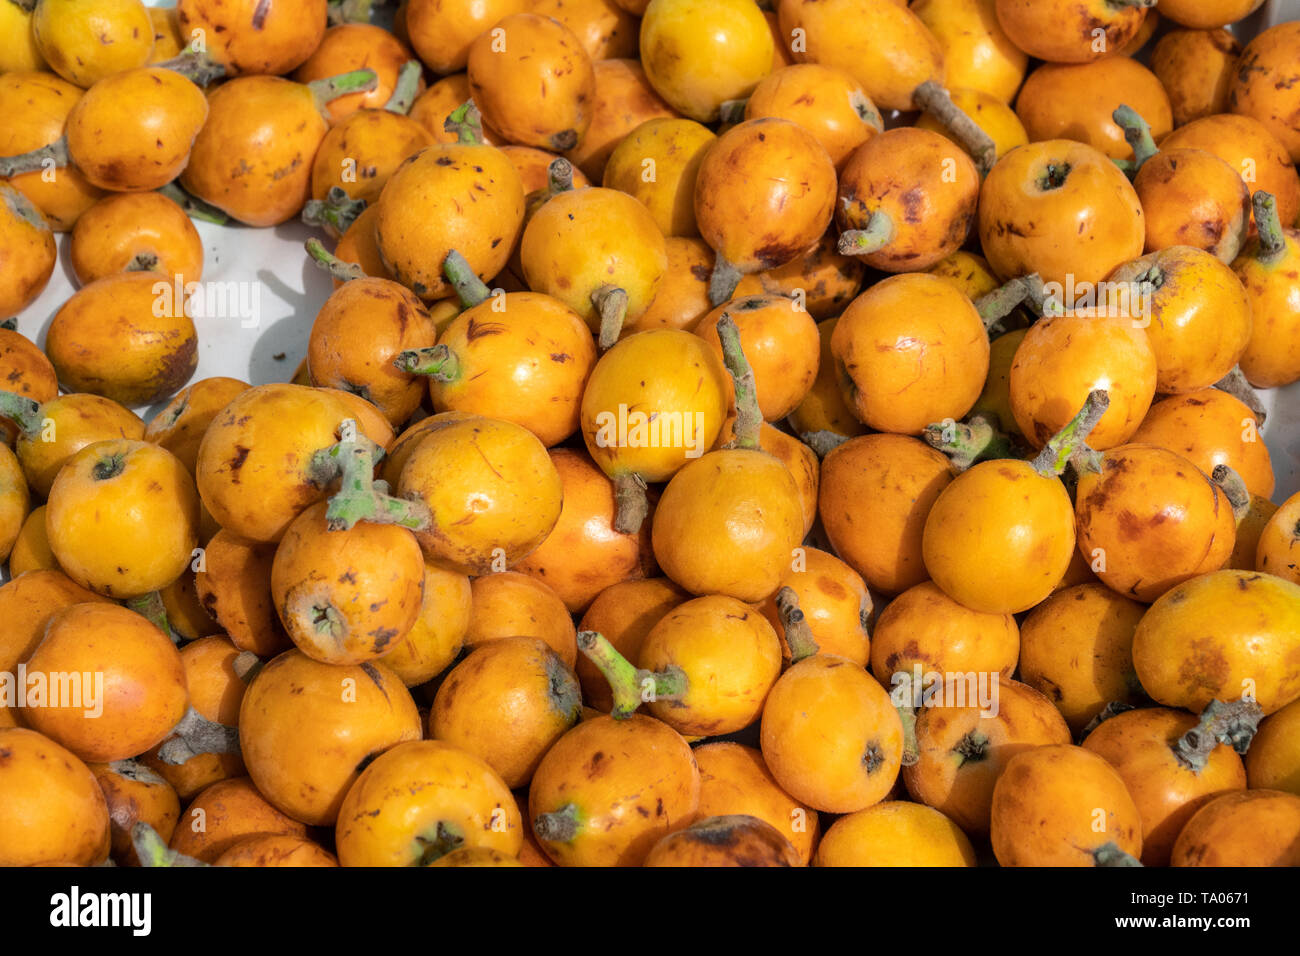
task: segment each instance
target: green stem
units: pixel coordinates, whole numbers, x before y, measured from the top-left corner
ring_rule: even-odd
[[[598,342],[599,347],[602,352],[607,350],[616,344],[622,331],[626,316],[628,304],[628,296],[624,289],[608,285],[604,285],[591,294],[591,299],[600,317],[600,328]]]
[[[1238,364],[1226,376],[1214,384],[1214,388],[1225,392],[1245,404],[1255,417],[1258,425],[1262,426],[1266,420],[1267,414],[1257,391],[1251,386],[1244,373]]]
[[[1134,159],[1131,164],[1131,175],[1135,175],[1148,160],[1159,152],[1149,125],[1140,114],[1126,104],[1121,104],[1112,115],[1114,122],[1122,128],[1127,142],[1134,149]]]
[[[627,719],[644,703],[665,700],[681,700],[688,688],[688,681],[685,673],[678,667],[671,666],[660,672],[654,672],[633,666],[603,635],[593,631],[580,631],[577,636],[578,649],[598,668],[609,684],[613,699],[611,714],[615,719]]]
[[[569,803],[557,811],[538,814],[533,823],[533,830],[539,840],[552,843],[568,843],[576,838],[579,828],[579,811],[575,804]]]
[[[886,213],[876,209],[870,215],[863,228],[843,231],[839,237],[837,249],[841,255],[854,256],[871,254],[883,248],[892,240],[894,233],[893,222]]]
[[[227,214],[213,206],[191,195],[179,186],[178,182],[171,182],[161,188],[157,191],[179,205],[189,218],[224,226],[229,220]]]
[[[352,263],[346,263],[327,251],[319,240],[313,237],[308,239],[305,243],[305,248],[314,262],[336,279],[343,281],[366,278],[366,274],[360,265]]]
[[[323,115],[327,113],[327,106],[333,100],[344,95],[374,91],[378,84],[378,77],[374,69],[364,68],[312,81],[306,84],[311,91],[318,109]]]
[[[142,867],[205,867],[210,865],[170,849],[153,827],[141,820],[132,827],[131,834],[133,848]]]
[[[1254,193],[1252,199],[1255,220],[1259,235],[1259,247],[1255,257],[1261,264],[1272,265],[1284,257],[1286,252],[1286,236],[1278,213],[1276,200],[1273,195],[1261,190]]]
[[[461,368],[457,356],[446,343],[430,347],[403,351],[398,354],[393,363],[398,369],[409,374],[425,376],[444,383],[453,381],[461,376]]]
[[[791,653],[791,663],[793,664],[819,653],[820,647],[815,639],[800,607],[797,593],[788,586],[782,586],[775,595],[775,603],[783,626],[786,643]]]
[[[960,145],[971,155],[982,176],[986,175],[996,162],[997,156],[996,144],[988,134],[954,103],[946,90],[933,80],[927,80],[914,90],[913,99],[918,106],[936,118],[957,140]]]
[[[463,309],[469,309],[485,301],[491,294],[489,287],[481,280],[465,258],[457,250],[451,249],[443,261],[443,273],[455,290]]]
[[[444,131],[457,134],[459,144],[482,145],[484,141],[482,136],[481,115],[473,100],[468,100],[451,113],[444,122]]]
[[[169,624],[164,603],[158,590],[126,601],[125,606],[146,618],[157,627],[175,643],[180,643],[180,637],[172,631]]]
[[[342,235],[362,213],[368,205],[364,199],[352,199],[343,188],[337,185],[330,188],[324,200],[310,200],[305,204],[301,218],[306,225],[319,228],[332,228],[337,234]]]
[[[708,293],[710,304],[715,307],[720,306],[731,298],[742,277],[740,270],[724,258],[721,253],[716,253],[715,258],[715,264],[709,280]]]
[[[1264,713],[1254,700],[1242,699],[1226,702],[1215,699],[1211,701],[1202,713],[1196,727],[1186,732],[1172,747],[1179,763],[1198,773],[1203,770],[1214,749],[1221,744],[1232,746],[1237,753],[1242,755],[1246,753]]]
[[[638,474],[622,474],[614,479],[616,510],[613,526],[615,531],[627,535],[637,535],[648,515],[649,507],[646,482]]]
[[[1211,477],[1213,483],[1223,490],[1232,507],[1235,520],[1239,523],[1246,517],[1250,510],[1251,502],[1251,496],[1244,481],[1238,473],[1229,466],[1222,464],[1214,466]]]
[[[180,74],[199,86],[204,88],[227,75],[227,68],[207,54],[191,50],[187,50],[173,58],[153,64],[153,68],[164,68]]]
[[[28,398],[9,391],[0,390],[0,417],[11,419],[28,438],[33,438],[40,433],[43,419],[40,405]]]
[[[170,765],[180,765],[198,755],[208,753],[217,754],[240,753],[239,729],[207,720],[191,705],[182,719],[171,731],[171,736],[158,748],[158,757],[161,762]]]
[[[342,421],[339,431],[342,439],[331,447],[317,451],[310,466],[310,476],[316,485],[325,486],[338,477],[341,489],[329,499],[326,512],[327,528],[332,531],[349,530],[360,521],[395,524],[416,531],[426,530],[431,522],[431,513],[423,502],[393,497],[387,493],[387,485],[374,479],[375,462],[383,456],[383,449],[359,431],[355,421],[350,419]]]
[[[882,117],[871,101],[865,95],[856,91],[850,94],[850,102],[858,116],[866,123],[878,132],[884,132],[884,125]]]
[[[1093,851],[1093,858],[1096,866],[1109,868],[1118,867],[1142,867],[1141,862],[1130,854],[1120,848],[1117,844],[1112,841],[1102,845]]]
[[[403,64],[398,73],[392,94],[383,108],[388,111],[403,115],[408,114],[417,95],[423,67],[419,60],[410,60]]]
[[[1031,464],[1042,477],[1059,477],[1072,457],[1086,447],[1086,440],[1105,413],[1109,405],[1109,396],[1105,390],[1099,389],[1091,391],[1080,411],[1055,435],[1050,439]]]
[[[54,142],[28,152],[6,157],[0,157],[0,179],[8,179],[15,176],[43,169],[51,161],[56,169],[70,166],[70,160],[66,136],[62,136]]]
[[[987,330],[991,330],[1003,319],[1028,299],[1035,288],[1042,289],[1041,277],[1034,275],[1014,278],[998,288],[976,299],[974,305]]]
[[[1014,449],[1009,436],[999,430],[991,419],[981,413],[971,416],[969,423],[947,422],[931,424],[924,429],[922,437],[925,442],[948,457],[956,471],[963,472],[982,460],[1014,457]]]
[[[339,25],[353,23],[365,24],[371,22],[371,9],[373,0],[329,0],[328,11],[328,21],[330,25]]]
[[[453,822],[440,820],[436,825],[416,836],[415,841],[421,852],[415,864],[422,867],[430,865],[449,853],[464,846],[465,840],[461,827]]]
[[[754,372],[743,351],[738,328],[729,313],[724,313],[715,326],[722,345],[725,366],[732,379],[735,398],[736,418],[733,438],[726,447],[756,450],[760,448],[760,436],[763,420],[758,402]]]

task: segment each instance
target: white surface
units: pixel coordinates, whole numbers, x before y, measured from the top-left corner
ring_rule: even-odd
[[[193,380],[214,376],[230,376],[256,384],[289,380],[305,352],[312,321],[333,287],[330,278],[310,262],[302,247],[306,238],[320,233],[295,222],[265,230],[235,225],[222,227],[198,221],[197,226],[205,246],[204,284],[255,280],[259,312],[254,323],[235,317],[221,318],[195,317],[199,338],[199,366]],[[1272,455],[1278,485],[1273,499],[1279,503],[1300,489],[1300,388],[1300,384],[1262,393],[1270,414],[1263,433]],[[67,264],[68,235],[59,236],[60,262],[41,297],[19,316],[19,330],[43,346],[47,327],[58,309],[78,287]],[[1272,24],[1300,18],[1300,0],[1272,0],[1237,31],[1244,40]],[[136,409],[148,420],[155,409]],[[153,2],[150,6],[173,6],[174,2]]]

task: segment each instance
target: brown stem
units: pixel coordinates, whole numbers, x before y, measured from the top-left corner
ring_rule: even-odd
[[[1237,399],[1247,406],[1255,417],[1258,425],[1262,427],[1265,421],[1267,414],[1257,391],[1251,386],[1244,373],[1238,364],[1226,376],[1214,384],[1214,388],[1223,391]]]
[[[960,145],[972,156],[981,175],[986,175],[996,162],[997,156],[996,146],[991,137],[962,110],[954,104],[947,91],[933,80],[928,80],[916,88],[913,94],[914,101],[923,109],[935,117],[957,140]]]
[[[613,525],[614,529],[621,534],[634,535],[639,532],[649,512],[649,504],[646,492],[646,483],[638,474],[621,475],[614,479],[616,507],[615,519]]]
[[[1213,483],[1223,490],[1232,507],[1236,522],[1240,523],[1249,513],[1251,504],[1251,496],[1244,481],[1239,474],[1230,467],[1224,464],[1214,466],[1211,477]]]
[[[775,602],[783,626],[786,643],[790,650],[792,664],[819,653],[820,647],[815,639],[800,607],[797,593],[788,586],[784,586],[776,593]]]
[[[604,285],[591,294],[592,301],[600,316],[600,328],[598,342],[599,347],[602,352],[607,350],[616,344],[622,331],[626,316],[629,297],[624,289],[608,285]]]
[[[720,306],[731,298],[742,277],[740,270],[725,259],[721,253],[717,253],[713,270],[709,280],[708,293],[710,304],[715,307]]]

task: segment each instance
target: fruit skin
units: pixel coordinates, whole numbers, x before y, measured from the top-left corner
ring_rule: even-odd
[[[434,698],[428,721],[429,737],[460,748],[483,759],[512,790],[527,786],[538,764],[555,741],[577,722],[581,708],[581,690],[575,675],[556,652],[539,639],[526,637],[504,637],[478,646],[448,673]]]
[[[523,840],[520,815],[510,791],[494,770],[481,758],[443,741],[417,739],[399,743],[379,756],[355,779],[340,807],[335,834],[341,866],[426,866],[450,849],[461,847],[484,847],[517,857]]]
[[[182,288],[201,279],[204,253],[202,241],[192,222],[178,204],[160,193],[146,192],[111,195],[99,201],[82,215],[72,229],[70,263],[78,281],[83,286],[100,278],[135,267],[138,263],[154,259],[151,269],[167,277],[181,276]]]
[[[525,0],[411,0],[405,6],[405,27],[410,43],[423,63],[436,74],[445,75],[465,70],[474,40],[508,16],[524,12],[531,5]]]
[[[580,723],[558,740],[544,756],[535,773],[529,791],[529,823],[547,855],[560,866],[640,866],[658,839],[693,822],[699,802],[700,774],[687,741],[664,723],[635,713],[624,721],[601,715]],[[547,828],[538,826],[539,815],[563,811],[572,806],[578,823],[573,839],[550,839]]]
[[[772,67],[774,42],[761,11],[746,0],[651,0],[645,11],[639,35],[640,59],[652,86],[677,112],[702,123],[715,122],[722,102],[746,98]]]
[[[923,271],[958,250],[968,237],[974,224],[980,192],[979,172],[970,157],[943,135],[919,127],[899,127],[874,136],[857,148],[845,163],[839,179],[835,216],[836,223],[842,231],[867,228],[873,213],[887,215],[893,231],[882,249],[859,256],[866,265],[879,270],[896,273]]]
[[[903,725],[886,691],[860,667],[843,658],[819,654],[802,660],[785,671],[769,694],[764,709],[760,733],[763,758],[782,789],[797,800],[822,812],[852,813],[878,803],[891,792],[900,771],[903,746]]]
[[[1145,240],[1144,215],[1137,195],[1129,181],[1106,155],[1088,145],[1064,140],[1046,140],[1015,149],[1001,158],[987,176],[980,192],[978,226],[981,245],[993,270],[1005,279],[1037,272],[1046,283],[1100,282],[1119,264],[1141,256]]]
[[[843,70],[812,63],[792,65],[769,74],[755,89],[745,105],[745,118],[750,120],[765,116],[781,117],[800,124],[813,133],[826,149],[838,172],[857,147],[884,129],[878,111],[856,80]]]
[[[1268,574],[1228,569],[1205,574],[1177,586],[1156,601],[1139,624],[1133,643],[1134,664],[1145,691],[1160,704],[1200,712],[1214,699],[1231,702],[1249,693],[1267,716],[1300,696],[1300,671],[1293,665],[1300,656],[1300,585]],[[1214,634],[1206,635],[1205,621],[1215,621]]]
[[[1085,308],[1035,321],[1016,350],[1009,376],[1010,401],[1018,429],[1032,447],[1040,448],[1071,420],[1094,389],[1107,389],[1109,406],[1087,439],[1090,447],[1102,451],[1130,441],[1148,411],[1155,394],[1159,373],[1156,356],[1142,319],[1133,318],[1126,307],[1112,308],[1109,303],[1101,303],[1095,308]]]
[[[190,37],[197,28],[203,30],[208,53],[236,76],[250,74],[287,74],[303,63],[320,45],[327,29],[327,0],[278,0],[273,6],[257,0],[177,0],[176,9],[181,37]]]
[[[737,448],[711,452],[688,463],[672,477],[655,507],[652,531],[655,558],[666,575],[694,594],[721,593],[751,603],[772,595],[804,534],[803,504],[799,489],[785,464],[762,450]]]
[[[409,47],[386,29],[375,24],[350,22],[328,27],[312,54],[293,72],[292,79],[305,84],[363,67],[371,69],[377,74],[377,84],[373,90],[341,95],[332,100],[324,107],[332,123],[337,123],[346,116],[361,109],[381,109],[391,99],[401,66],[414,57]],[[469,97],[463,98],[444,112],[439,124],[452,109]],[[424,90],[424,83],[422,78],[417,88]]]
[[[0,819],[0,865],[8,867],[55,863],[92,866],[107,860],[110,847],[110,819],[105,798],[92,772],[73,753],[36,731],[22,728],[0,728],[0,788],[7,810]]]
[[[272,835],[284,835],[307,838],[308,826],[285,815],[271,805],[248,777],[238,777],[217,782],[203,789],[184,810],[169,842],[170,848],[210,864],[239,843],[252,837]]]
[[[925,81],[944,82],[943,53],[939,42],[920,19],[903,3],[891,2],[863,4],[854,0],[781,0],[777,9],[782,36],[793,38],[795,29],[803,30],[804,44],[793,52],[796,62],[814,62],[846,70],[859,81],[872,101],[883,109],[914,110],[913,91]]]
[[[17,155],[52,144],[62,136],[68,115],[83,92],[79,87],[51,73],[43,72],[5,73],[0,73],[0,112],[10,119],[0,130],[0,155]],[[103,196],[103,192],[89,183],[81,172],[72,166],[63,168],[51,181],[44,168],[12,177],[7,183],[28,197],[55,231],[64,232],[70,230],[81,214]]]
[[[333,825],[349,788],[358,777],[358,764],[398,743],[421,739],[421,721],[414,702],[396,674],[375,660],[353,666],[322,664],[295,650],[285,652],[266,664],[248,687],[241,704],[239,722],[241,748],[250,776],[271,803],[297,820],[315,826]]]
[[[138,0],[96,0],[95,4],[73,0],[39,0],[32,13],[31,28],[36,47],[50,68],[65,79],[86,89],[106,76],[146,64],[154,44],[154,30],[145,5]]]
[[[1282,228],[1284,252],[1275,260],[1267,264],[1256,257],[1261,253],[1258,234],[1248,241],[1232,267],[1245,289],[1254,319],[1251,337],[1239,363],[1248,381],[1257,388],[1270,388],[1288,385],[1300,378],[1300,286],[1292,276],[1300,274],[1300,229]]]
[[[1076,532],[1080,551],[1084,557],[1104,555],[1104,563],[1096,572],[1100,579],[1117,592],[1148,603],[1184,581],[1225,566],[1235,545],[1236,523],[1228,496],[1192,463],[1170,451],[1155,446],[1130,444],[1112,449],[1103,456],[1099,470],[1080,474],[1076,495]]]
[[[340,423],[357,415],[332,390],[277,383],[253,387],[241,393],[215,417],[202,438],[196,463],[196,483],[204,505],[222,527],[242,537],[261,542],[278,542],[293,519],[305,508],[326,496],[329,490],[314,481],[310,472],[313,453],[336,444]],[[384,438],[361,421],[358,429],[373,440]]]
[[[32,492],[47,497],[58,473],[67,460],[87,445],[104,440],[118,439],[138,440],[143,437],[145,424],[134,414],[115,402],[97,395],[75,393],[54,397],[41,405],[42,427],[40,433],[19,435],[15,448]]]
[[[831,348],[845,401],[867,427],[887,432],[919,436],[930,423],[963,418],[979,396],[987,376],[989,347],[986,329],[971,302],[947,282],[925,273],[912,273],[886,278],[855,298],[840,318],[831,337]]]
[[[335,857],[307,838],[290,834],[266,834],[242,838],[213,861],[212,865],[220,867],[335,867],[339,865]]]
[[[52,274],[56,255],[53,234],[49,226],[30,200],[7,183],[0,182],[0,274],[4,274],[0,286],[0,311],[9,316],[21,312],[41,294]]]
[[[1293,161],[1300,161],[1300,92],[1295,88],[1300,76],[1296,71],[1296,61],[1300,54],[1300,23],[1292,21],[1274,26],[1262,32],[1247,45],[1239,60],[1228,99],[1228,105],[1232,112],[1251,116],[1262,122],[1287,150]]]
[[[1203,117],[1227,112],[1229,92],[1242,47],[1233,35],[1224,29],[1190,30],[1171,30],[1162,37],[1153,50],[1150,65],[1169,95],[1175,127],[1180,127]]]
[[[1300,718],[1300,703],[1293,702],[1262,721],[1245,759],[1245,766],[1250,789],[1265,789],[1280,790],[1300,795],[1300,736],[1295,732]]]
[[[1081,743],[1083,747],[1101,755],[1120,773],[1143,819],[1143,866],[1167,866],[1179,832],[1197,811],[1223,792],[1246,789],[1247,777],[1240,757],[1225,743],[1214,747],[1201,771],[1192,771],[1178,760],[1172,746],[1198,723],[1193,715],[1163,708],[1143,708],[1116,715],[1100,725]]]
[[[1149,124],[1153,138],[1158,144],[1173,128],[1172,108],[1166,92],[1154,73],[1127,56],[1113,56],[1083,64],[1045,63],[1031,72],[1017,97],[1016,110],[1031,142],[1055,139],[1079,140],[1101,151],[1113,159],[1132,159],[1134,155],[1122,128],[1113,120],[1113,113],[1122,103],[1134,110]]]
[[[580,622],[580,630],[600,632],[629,661],[638,661],[641,646],[649,632],[669,611],[690,599],[689,594],[665,577],[654,577],[641,580],[623,581],[605,588],[592,602]],[[582,687],[584,703],[587,708],[608,714],[613,706],[612,695],[606,678],[585,654],[577,657],[575,670]]]
[[[923,558],[923,536],[927,515],[942,491],[955,477],[949,459],[920,440],[909,436],[881,433],[855,437],[833,449],[823,460],[817,508],[832,549],[876,590],[895,595],[923,582],[928,577]]]
[[[1030,56],[1056,63],[1084,63],[1099,59],[1124,47],[1140,30],[1148,12],[1145,6],[1116,4],[1103,0],[996,0],[996,18],[1012,41]],[[1097,37],[1098,30],[1105,36]]]
[[[799,865],[808,865],[820,835],[819,817],[816,811],[801,805],[781,789],[767,768],[759,749],[730,742],[721,741],[698,746],[694,750],[701,780],[698,814],[700,818],[737,814],[747,815],[766,821],[788,840],[796,850]]]
[[[1147,607],[1095,582],[1070,586],[1053,594],[1030,612],[1020,627],[1020,679],[1049,698],[1065,719],[1073,733],[1077,733],[1111,701],[1119,701],[1137,706],[1141,701],[1141,688],[1131,660],[1133,634]]]
[[[272,597],[286,631],[305,654],[326,664],[358,664],[378,657],[409,633],[419,615],[423,597],[424,559],[412,532],[399,526],[361,521],[348,530],[329,530],[326,519],[327,502],[321,501],[302,512],[288,528],[277,549],[271,572]]]
[[[60,471],[49,494],[46,515],[47,536],[53,553],[72,580],[97,592],[119,599],[138,597],[172,584],[189,565],[198,541],[199,502],[192,478],[178,459],[160,447],[142,441],[112,440],[89,445],[72,456]]]
[[[500,555],[507,565],[531,553],[555,527],[562,507],[563,485],[541,442],[522,426],[496,419],[471,416],[433,430],[414,447],[402,468],[395,489],[399,497],[418,496],[433,513],[429,527],[415,534],[426,556],[463,573],[480,575],[494,569]]]
[[[180,183],[186,190],[249,226],[275,226],[297,216],[311,195],[311,160],[329,128],[317,105],[310,87],[275,76],[244,76],[224,83],[208,95],[209,116],[196,138]]]
[[[1028,59],[1025,53],[1010,40],[996,18],[995,0],[913,0],[910,7],[935,37],[941,49],[944,66],[943,85],[948,89],[974,89],[986,92],[1007,103],[1013,100],[1024,78]]]
[[[453,249],[461,253],[481,280],[490,280],[505,267],[523,229],[524,193],[520,178],[509,158],[494,147],[458,143],[436,145],[407,158],[389,179],[382,193],[373,227],[382,262],[395,279],[428,302],[451,296],[454,291],[442,272],[445,257]],[[472,195],[472,216],[464,207]]]
[[[111,191],[145,191],[157,189],[174,180],[187,166],[193,146],[210,112],[203,91],[186,77],[166,68],[148,67],[119,73],[100,80],[79,99],[67,117],[66,133],[69,153],[81,173],[94,185]]]
[[[924,523],[923,550],[925,565],[934,581],[951,597],[970,609],[992,613],[1018,613],[1029,609],[1048,596],[1065,573],[1075,547],[1074,508],[1060,479],[1040,476],[1028,462],[1008,459],[981,462],[959,476],[939,494]]]
[[[57,312],[47,331],[46,351],[64,386],[71,391],[98,394],[128,407],[150,405],[170,397],[190,380],[198,366],[198,335],[187,303],[176,301],[173,292],[178,278],[152,272],[121,272],[101,278],[77,290]]]
[[[819,846],[814,864],[819,867],[936,866],[972,867],[977,865],[975,852],[968,838],[954,823],[932,808],[904,801],[886,801],[839,819],[828,829]]]
[[[922,696],[916,719],[917,762],[903,768],[903,778],[911,797],[940,811],[971,837],[989,834],[997,782],[1014,756],[1046,746],[1070,744],[1070,733],[1062,717],[1046,697],[1022,683],[1000,677],[990,686],[980,674],[974,682],[968,674],[965,678],[959,673],[947,678],[943,684],[931,683],[921,688]],[[942,694],[927,704],[927,694]],[[905,691],[899,697],[907,703]]]
[[[781,644],[767,619],[740,601],[717,594],[693,599],[669,611],[646,635],[636,661],[641,669],[656,673],[676,669],[687,675],[687,689],[679,700],[649,701],[647,711],[679,732],[690,736],[720,736],[750,727],[761,715],[765,698],[781,672]]]
[[[131,832],[137,822],[146,822],[165,842],[171,838],[179,816],[180,808],[177,794],[165,780],[132,760],[114,764],[88,764],[104,794],[109,810],[113,860],[124,866],[139,866],[140,862],[132,845]]]
[[[639,125],[615,144],[604,167],[602,185],[630,194],[645,205],[665,238],[699,236],[693,205],[694,185],[705,154],[718,137],[702,124],[683,118],[651,118]],[[655,173],[652,181],[646,181],[646,160],[653,160]]]
[[[470,46],[466,65],[470,91],[487,123],[515,144],[559,151],[569,150],[581,143],[591,124],[597,86],[593,66],[580,40],[559,21],[532,13],[518,13],[505,17],[479,35]]]
[[[1173,848],[1171,863],[1174,867],[1197,866],[1229,867],[1296,866],[1300,864],[1300,796],[1276,790],[1254,789],[1243,792],[1224,794],[1201,808],[1183,828]]]
[[[778,587],[790,587],[797,595],[800,609],[821,652],[844,657],[866,667],[870,656],[871,644],[869,632],[873,615],[872,599],[861,576],[848,565],[830,552],[804,546],[794,557],[788,570],[783,574]],[[759,609],[785,641],[785,629],[773,596],[763,603]],[[788,641],[782,653],[788,655]]]
[[[1252,494],[1271,498],[1275,487],[1275,478],[1267,445],[1260,439],[1257,420],[1246,405],[1223,390],[1208,388],[1160,400],[1153,404],[1130,441],[1161,446],[1184,456],[1209,476],[1217,465],[1227,465],[1240,475]]]
[[[1263,5],[1264,0],[1163,0],[1161,14],[1180,25],[1197,29],[1208,29],[1226,26],[1244,18]]]
[[[639,62],[634,59],[607,59],[593,63],[595,82],[590,125],[577,146],[564,151],[564,156],[593,182],[601,182],[610,155],[625,137],[645,122],[655,118],[664,119],[679,118],[677,112],[659,97],[649,83]]]
[[[1146,230],[1145,250],[1153,253],[1180,246],[1191,246],[1209,252],[1228,266],[1235,260],[1246,242],[1252,214],[1249,189],[1236,170],[1219,157],[1202,149],[1170,149],[1160,151],[1143,164],[1132,182],[1145,212]]]
[[[665,836],[653,847],[642,865],[648,867],[790,867],[800,865],[798,854],[783,834],[769,823],[748,815],[730,815],[700,819],[686,828]]]
[[[55,739],[84,760],[107,763],[139,755],[162,741],[185,714],[188,701],[187,682],[181,656],[168,637],[147,619],[120,606],[95,602],[74,605],[57,613],[48,623],[45,638],[26,663],[30,673],[44,672],[52,696],[48,706],[32,708],[24,713],[33,728]],[[82,675],[81,701],[70,689],[57,690],[59,673]],[[62,703],[54,707],[52,698],[57,691]]]
[[[11,40],[0,52],[0,74],[44,70],[47,65],[37,45],[31,29],[31,12],[16,3],[0,9],[0,33]]]
[[[830,224],[835,203],[836,171],[828,153],[812,134],[788,120],[766,117],[745,121],[722,134],[706,154],[695,183],[695,218],[702,237],[720,257],[744,274],[779,267],[805,252],[823,235]]]
[[[1019,753],[1010,760],[994,788],[991,836],[994,853],[1001,866],[1096,866],[1094,852],[1109,842],[1135,857],[1143,850],[1141,818],[1121,776],[1103,758],[1088,750],[1068,744],[1054,744]]]

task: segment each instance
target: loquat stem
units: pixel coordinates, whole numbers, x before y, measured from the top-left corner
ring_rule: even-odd
[[[360,265],[353,263],[347,263],[328,252],[320,241],[314,237],[309,239],[304,243],[306,250],[314,262],[336,279],[343,281],[366,278],[366,274]]]
[[[953,102],[947,90],[932,80],[927,80],[913,91],[913,100],[918,106],[935,117],[957,140],[960,145],[971,155],[982,176],[987,174],[996,162],[997,156],[996,145],[990,136],[967,114]]]
[[[685,674],[680,668],[673,666],[657,673],[633,666],[603,635],[593,631],[580,631],[577,636],[578,649],[593,663],[606,679],[612,692],[613,704],[611,715],[616,719],[627,719],[644,703],[662,700],[680,700],[687,690],[688,682]]]
[[[1109,396],[1105,390],[1099,389],[1090,392],[1083,406],[1073,419],[1051,438],[1031,463],[1035,470],[1044,477],[1059,477],[1072,457],[1085,449],[1087,437],[1095,428],[1109,407]]]
[[[760,449],[760,437],[763,420],[759,406],[753,369],[744,354],[738,329],[730,314],[724,312],[716,326],[722,347],[725,366],[732,379],[735,398],[736,417],[732,439],[725,448]]]

